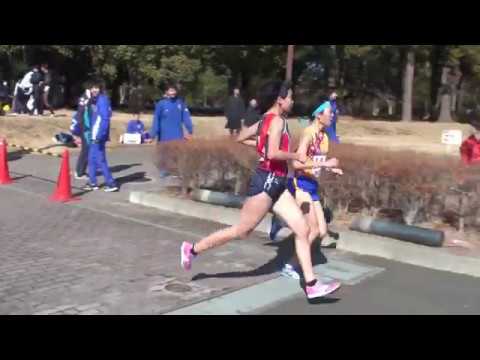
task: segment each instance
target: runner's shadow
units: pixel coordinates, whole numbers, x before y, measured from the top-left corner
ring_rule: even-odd
[[[201,273],[196,275],[192,278],[192,281],[198,281],[211,278],[219,278],[223,279],[228,278],[243,278],[256,277],[278,273],[282,266],[291,259],[295,252],[294,241],[294,237],[293,235],[280,242],[267,244],[264,246],[270,246],[277,247],[277,253],[274,259],[254,270],[241,272],[233,272],[210,274]],[[314,266],[328,263],[327,259],[321,251],[314,253],[312,260]]]
[[[120,177],[116,179],[118,186],[121,186],[128,183],[144,183],[153,181],[151,179],[146,177],[146,172],[138,172],[126,176]]]
[[[91,191],[82,190],[82,191],[75,193],[72,194],[73,197],[79,197],[86,194],[93,192]]]
[[[119,165],[111,167],[110,170],[113,173],[121,172],[125,170],[127,170],[133,167],[140,166],[143,164],[137,163],[133,164],[125,165]]]
[[[342,300],[338,298],[325,297],[325,298],[314,299],[312,300],[308,300],[308,303],[311,305],[322,305],[333,304],[337,303]]]

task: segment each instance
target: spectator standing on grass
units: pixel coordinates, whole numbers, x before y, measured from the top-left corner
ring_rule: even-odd
[[[247,128],[252,126],[261,120],[261,116],[256,99],[252,99],[250,102],[244,118],[244,127],[248,127]]]
[[[33,95],[33,115],[42,115],[43,113],[42,85],[41,85],[44,79],[44,75],[37,66],[34,66],[33,73],[31,79]]]
[[[237,88],[235,88],[232,96],[228,100],[225,109],[225,115],[227,119],[226,129],[228,129],[231,136],[238,135],[242,127],[242,120],[245,115],[245,105],[243,100],[240,95],[240,90]]]
[[[9,104],[10,97],[8,96],[10,95],[9,92],[8,85],[6,81],[0,81],[0,115],[5,115],[4,106]]]
[[[40,102],[41,105],[39,109],[39,115],[43,115],[43,111],[45,108],[50,111],[51,117],[55,117],[55,113],[52,106],[50,105],[49,98],[52,85],[52,75],[49,69],[48,64],[42,64],[41,68],[42,74],[43,72],[43,77],[42,81],[40,85],[42,98]]]
[[[21,79],[16,82],[14,89],[12,103],[12,116],[16,116],[20,113],[21,113],[25,112],[25,108],[24,104],[21,103],[20,98],[20,93],[19,95],[20,89]]]
[[[154,141],[156,138],[159,143],[164,142],[183,140],[190,140],[193,134],[193,125],[189,109],[188,108],[183,100],[179,98],[177,87],[174,85],[169,85],[166,90],[165,97],[156,104],[155,111],[149,138],[149,142]],[[169,176],[165,170],[160,170],[160,176],[163,177]]]
[[[178,95],[177,86],[171,85],[167,87],[166,98],[159,101],[156,105],[152,126],[150,133],[151,139],[156,139],[160,142],[174,141],[177,140],[190,139],[193,134],[193,125],[190,112],[184,101],[179,98]]]
[[[14,110],[14,115],[26,113],[32,114],[34,110],[33,101],[33,88],[34,90],[33,80],[39,81],[38,67],[34,67],[31,71],[26,74],[16,85],[14,95],[15,99]]]
[[[140,84],[136,83],[135,82],[130,92],[128,99],[128,107],[130,112],[137,117],[139,117],[140,113],[143,112],[144,107],[145,103],[145,93],[143,88]]]

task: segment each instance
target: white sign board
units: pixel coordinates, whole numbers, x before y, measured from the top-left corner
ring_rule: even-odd
[[[447,130],[442,132],[442,143],[446,145],[456,145],[460,146],[462,144],[463,140],[463,134],[461,130]]]
[[[123,137],[123,143],[129,145],[140,145],[142,142],[142,138],[141,134],[124,134]]]

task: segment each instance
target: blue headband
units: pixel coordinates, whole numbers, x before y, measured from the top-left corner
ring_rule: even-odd
[[[316,109],[312,115],[313,117],[317,117],[319,114],[323,114],[328,108],[331,108],[331,106],[330,102],[325,102]]]

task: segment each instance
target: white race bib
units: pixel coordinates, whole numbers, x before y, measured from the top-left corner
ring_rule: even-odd
[[[318,155],[313,157],[314,162],[318,163],[319,162],[326,162],[327,160],[327,156],[323,155]],[[319,177],[320,177],[322,170],[322,168],[314,168],[313,171],[314,176],[318,178]]]

